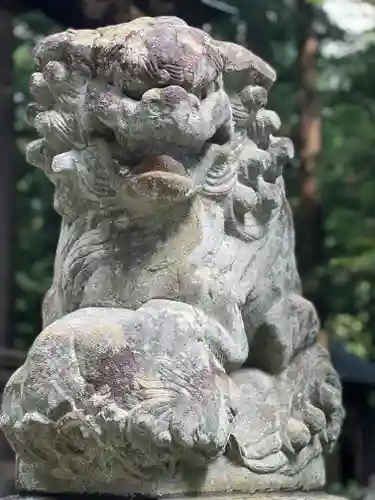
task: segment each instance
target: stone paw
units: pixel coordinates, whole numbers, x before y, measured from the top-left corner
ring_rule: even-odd
[[[183,450],[182,460],[193,455],[198,460],[204,462],[214,459],[223,454],[227,445],[233,421],[233,413],[226,403],[212,400],[210,401],[195,403],[187,401],[186,407],[180,403],[173,413],[170,423],[170,431],[174,445]]]
[[[223,454],[228,441],[234,417],[234,411],[230,406],[228,400],[219,387],[198,399],[182,394],[177,395],[166,387],[158,387],[156,382],[151,398],[143,401],[130,411],[128,415],[126,428],[127,440],[131,445],[132,451],[146,457],[149,466],[151,457],[155,457],[155,463],[159,462],[161,457],[164,463],[171,463],[175,461],[193,460],[197,463],[203,464]]]

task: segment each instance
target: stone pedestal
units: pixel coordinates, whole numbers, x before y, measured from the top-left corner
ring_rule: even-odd
[[[322,492],[294,492],[276,493],[249,494],[235,493],[228,494],[196,496],[172,497],[164,497],[175,500],[180,500],[192,498],[199,500],[347,500],[342,497],[332,495]],[[36,493],[20,493],[20,494],[3,497],[0,500],[131,500],[129,499],[140,500],[150,499],[152,497],[126,497],[107,495],[87,495],[70,494],[52,495],[44,494],[41,496]]]

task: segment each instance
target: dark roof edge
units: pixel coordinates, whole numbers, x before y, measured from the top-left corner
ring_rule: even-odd
[[[221,13],[226,13],[232,16],[239,16],[239,10],[237,7],[233,6],[222,0],[201,0],[201,3],[211,8],[223,12]]]
[[[343,382],[365,385],[375,387],[375,363],[365,359],[363,359],[347,351],[343,343],[335,340],[330,342],[329,349],[333,365]]]

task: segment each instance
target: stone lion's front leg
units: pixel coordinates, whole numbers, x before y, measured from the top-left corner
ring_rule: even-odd
[[[228,335],[221,326],[193,307],[165,300],[154,300],[136,311],[106,308],[88,308],[79,310],[54,322],[41,333],[32,347],[26,362],[11,378],[5,390],[2,412],[2,427],[25,467],[35,465],[42,471],[46,467],[53,478],[58,479],[68,471],[79,481],[87,481],[86,472],[89,466],[96,482],[112,480],[114,474],[123,479],[145,476],[173,469],[178,463],[193,459],[194,463],[204,464],[223,453],[227,444],[236,411],[231,401],[231,382],[223,368],[236,347],[228,344]],[[246,359],[247,349],[241,355]]]
[[[314,345],[296,356],[285,371],[280,376],[272,376],[256,369],[242,369],[231,376],[237,387],[237,401],[238,413],[233,431],[230,438],[227,453],[231,460],[255,472],[262,473],[278,472],[285,475],[297,474],[309,464],[320,456],[322,449],[329,452],[337,441],[344,416],[344,412],[341,401],[341,387],[337,374],[332,366],[327,353],[320,345]]]

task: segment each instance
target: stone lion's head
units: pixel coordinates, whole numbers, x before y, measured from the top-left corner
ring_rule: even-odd
[[[170,209],[171,205],[193,199],[199,193],[222,198],[229,197],[227,215],[243,236],[247,213],[258,210],[265,198],[272,212],[277,195],[264,184],[276,182],[280,174],[280,164],[292,154],[289,141],[272,139],[272,135],[279,125],[277,115],[264,109],[268,90],[275,79],[275,71],[248,50],[230,43],[216,41],[203,31],[190,27],[180,19],[168,17],[138,19],[123,25],[93,30],[75,31],[71,30],[48,37],[37,46],[35,53],[39,71],[33,75],[31,85],[36,101],[29,109],[29,118],[42,138],[29,145],[27,154],[30,163],[43,169],[56,187],[55,207],[62,215],[73,218],[91,209],[105,213],[124,210],[134,216],[143,216],[161,209]]]

